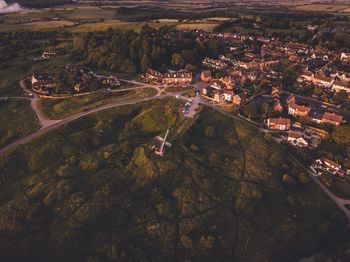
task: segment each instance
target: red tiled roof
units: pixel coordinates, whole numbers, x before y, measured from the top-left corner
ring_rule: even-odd
[[[328,83],[332,82],[333,79],[329,77],[327,77],[320,75],[315,75],[314,79],[315,78],[317,80],[319,80],[325,82],[330,82]]]
[[[285,125],[289,126],[291,125],[291,121],[290,119],[282,118],[270,118],[268,119],[270,124],[277,125]]]
[[[336,81],[335,80],[334,85],[341,86],[346,88],[350,88],[350,85],[348,83],[340,81]]]
[[[299,112],[303,112],[308,113],[311,109],[311,108],[304,106],[295,104],[291,104],[289,107]]]
[[[322,121],[326,121],[340,124],[343,118],[342,116],[338,115],[334,114],[336,113],[325,112],[322,117]]]

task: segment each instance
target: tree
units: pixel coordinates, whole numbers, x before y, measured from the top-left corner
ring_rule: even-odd
[[[261,110],[260,106],[254,103],[249,103],[244,109],[244,113],[250,118],[255,118],[259,116]]]
[[[171,61],[172,65],[176,66],[181,67],[184,65],[184,60],[182,56],[180,56],[182,55],[178,53],[174,53],[172,56],[172,60]]]
[[[336,94],[335,99],[341,102],[343,102],[347,101],[348,97],[348,95],[346,91],[342,90]]]
[[[350,126],[346,126],[340,125],[342,126],[337,126],[334,130],[332,134],[332,138],[335,142],[339,144],[350,145]]]
[[[295,83],[297,76],[296,67],[293,65],[289,65],[291,66],[286,67],[282,74],[283,80],[283,84],[286,86],[291,86]]]
[[[81,50],[85,48],[86,46],[86,42],[84,38],[78,35],[75,35],[73,38],[73,46],[74,50]]]
[[[313,90],[313,93],[318,96],[322,95],[323,91],[322,87],[318,86],[315,86]]]

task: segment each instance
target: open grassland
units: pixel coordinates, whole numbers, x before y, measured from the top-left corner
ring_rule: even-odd
[[[114,93],[106,91],[99,92],[83,96],[64,99],[41,99],[39,102],[39,108],[48,118],[53,119],[61,119],[80,112],[97,107],[101,106],[108,103],[125,101],[133,99],[149,97],[153,96],[157,93],[154,89],[150,88],[135,90],[116,92]]]
[[[176,98],[107,110],[84,118],[37,138],[30,143],[0,156],[0,231],[9,233],[0,235],[0,254],[4,261],[14,260],[19,261],[27,260],[36,261],[117,260],[139,261],[146,257],[150,260],[170,261],[201,260],[215,261],[219,255],[222,260],[247,261],[282,261],[287,257],[289,261],[294,261],[332,243],[336,244],[346,225],[342,215],[333,204],[283,152],[278,145],[268,143],[259,135],[244,124],[236,122],[212,110],[203,109],[198,119],[184,119],[180,111],[181,105]],[[156,135],[162,135],[170,128],[169,140],[172,144],[163,158],[155,156],[151,149]]]
[[[39,10],[29,13],[25,13],[11,14],[4,16],[3,23],[0,24],[0,32],[6,32],[20,30],[34,30],[38,31],[47,30],[69,31],[75,33],[82,33],[92,31],[102,31],[111,28],[123,30],[132,30],[139,31],[147,22],[124,22],[115,19],[115,8],[108,7],[86,6],[62,6],[51,9],[45,9]],[[214,17],[206,20],[184,22],[180,22],[176,19],[162,19],[147,23],[150,27],[158,28],[165,25],[174,25],[181,29],[201,29],[210,31],[221,21],[223,21],[230,18],[218,17]],[[60,20],[51,21],[59,17]]]
[[[0,99],[0,146],[3,146],[19,138],[29,134],[40,127],[35,115],[30,106],[30,102],[26,100],[9,100],[5,101]]]
[[[345,11],[350,9],[350,4],[310,4],[308,5],[298,5],[290,7],[290,10],[299,11],[304,11],[311,12],[309,11],[322,12],[335,12],[335,13],[339,12],[343,12],[343,11],[347,12],[349,11]]]
[[[198,22],[190,23],[181,23],[175,26],[179,29],[192,30],[194,30],[195,29],[208,31],[212,31],[214,27],[218,25],[218,23],[207,22],[201,21],[196,21]]]
[[[42,30],[51,31],[55,30],[60,31],[68,31],[72,33],[83,33],[100,31],[104,31],[110,28],[121,30],[133,30],[137,32],[139,31],[146,25],[156,29],[166,25],[170,26],[174,25],[179,29],[199,29],[210,31],[218,24],[217,22],[209,21],[181,22],[166,22],[162,21],[148,22],[127,22],[116,20],[110,20],[112,21],[100,22],[76,23],[65,21],[37,22],[26,23],[22,24],[13,24],[9,25],[5,24],[0,24],[0,32],[7,32],[19,30],[23,30],[44,31]]]

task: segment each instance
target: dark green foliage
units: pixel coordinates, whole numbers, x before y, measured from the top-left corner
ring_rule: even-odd
[[[186,64],[192,63],[188,66],[191,71],[200,65],[202,60],[206,56],[217,56],[222,49],[218,40],[211,39],[202,41],[197,41],[190,35],[183,33],[183,34],[171,27],[163,27],[158,30],[145,26],[140,33],[129,31],[125,32],[117,31],[111,29],[103,33],[90,33],[86,36],[78,35],[74,36],[73,41],[74,51],[72,57],[78,61],[82,61],[95,68],[104,69],[128,73],[144,72],[151,67],[160,70],[169,69],[169,65],[173,65],[175,69],[184,68]],[[169,34],[170,39],[165,36]]]
[[[341,125],[336,127],[335,128],[332,134],[332,138],[336,143],[346,145],[350,145],[350,127],[348,126]]]

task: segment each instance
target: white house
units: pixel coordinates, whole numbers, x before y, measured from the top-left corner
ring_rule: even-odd
[[[350,93],[350,84],[342,81],[335,81],[332,87],[332,89],[336,91],[336,92],[345,91],[348,93]]]
[[[287,142],[297,147],[303,148],[308,146],[308,142],[303,138],[303,134],[298,132],[289,131],[288,135]]]

